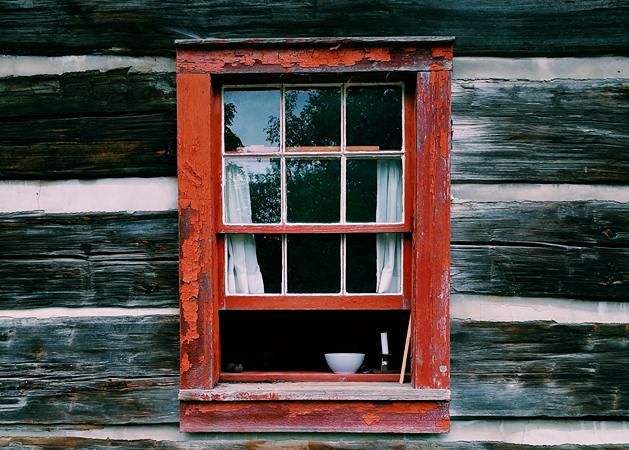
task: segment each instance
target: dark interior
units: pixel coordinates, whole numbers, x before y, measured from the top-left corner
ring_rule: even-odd
[[[381,349],[380,332],[388,332],[390,358],[389,367],[391,371],[399,371],[404,347],[409,315],[409,311],[220,311],[220,320],[222,367],[224,372],[228,364],[241,364],[244,371],[311,371],[331,373],[325,362],[324,354],[328,352],[357,352],[366,354],[364,366],[379,374]]]

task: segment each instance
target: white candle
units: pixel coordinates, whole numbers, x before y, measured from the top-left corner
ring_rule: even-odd
[[[389,354],[388,339],[387,332],[380,333],[381,335],[381,344],[382,354]]]

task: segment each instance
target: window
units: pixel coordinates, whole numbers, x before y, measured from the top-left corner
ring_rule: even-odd
[[[319,431],[442,432],[449,430],[449,179],[451,38],[362,39],[212,40],[179,41],[177,55],[181,337],[181,430],[186,431]],[[408,323],[410,376],[405,384],[396,383],[399,373],[378,370],[378,331],[388,331],[401,359]],[[367,364],[377,370],[351,375],[332,374],[324,365],[323,352],[349,347],[367,349]]]

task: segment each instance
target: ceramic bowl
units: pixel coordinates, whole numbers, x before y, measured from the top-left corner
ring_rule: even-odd
[[[326,361],[330,369],[337,374],[354,374],[359,369],[363,362],[366,354],[360,353],[326,353],[325,356]]]

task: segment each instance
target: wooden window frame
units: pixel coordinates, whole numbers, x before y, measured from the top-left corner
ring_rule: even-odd
[[[450,368],[449,363],[450,165],[451,126],[450,109],[450,79],[453,37],[407,37],[403,38],[331,38],[196,40],[177,41],[177,91],[181,325],[180,330],[180,427],[182,431],[319,431],[432,433],[449,431]],[[222,219],[222,85],[227,84],[255,84],[265,82],[311,83],[345,79],[355,80],[404,80],[405,200],[404,224],[310,225],[224,225]],[[259,381],[277,381],[261,385],[251,376],[246,384],[237,376],[220,377],[219,309],[410,309],[411,321],[410,384],[385,383],[389,378],[280,373],[257,374]],[[334,295],[226,296],[224,292],[224,254],[222,234],[238,231],[283,233],[302,232],[404,232],[404,275],[403,294]],[[328,389],[325,382],[335,382]]]

